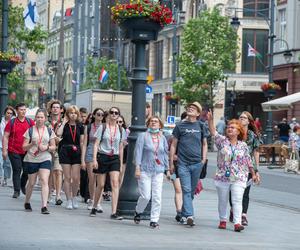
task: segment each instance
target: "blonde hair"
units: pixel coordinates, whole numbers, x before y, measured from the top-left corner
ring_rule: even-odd
[[[66,110],[66,113],[65,114],[68,119],[70,119],[69,114],[69,113],[74,112],[78,115],[77,116],[76,122],[79,122],[80,120],[80,113],[78,107],[74,105],[69,106]]]

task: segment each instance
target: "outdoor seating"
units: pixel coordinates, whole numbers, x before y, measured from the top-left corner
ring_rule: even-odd
[[[286,160],[289,156],[289,152],[288,148],[285,144],[281,143],[275,143],[271,144],[266,144],[260,145],[259,149],[260,157],[260,163],[264,164],[278,165],[282,166],[284,165]]]

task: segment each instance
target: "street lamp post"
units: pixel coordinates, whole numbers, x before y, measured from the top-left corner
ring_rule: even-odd
[[[8,0],[3,0],[2,3],[2,47],[2,51],[5,52],[7,51],[8,43]],[[3,112],[6,106],[7,106],[8,98],[7,79],[7,73],[3,72],[4,73],[1,73],[0,95],[0,114],[3,114]]]
[[[274,24],[275,4],[275,0],[270,0],[270,13],[269,17],[262,13],[262,12],[256,10],[241,8],[231,8],[236,11],[234,12],[247,10],[247,11],[256,13],[260,16],[264,18],[269,27],[269,50],[268,71],[268,79],[269,83],[273,83],[273,68],[274,48],[274,43],[277,41],[283,41],[287,44],[287,49],[284,54],[284,56],[287,60],[287,58],[292,56],[291,52],[286,41],[282,39],[276,39],[275,41],[274,28]],[[273,140],[273,123],[272,112],[270,111],[269,110],[268,115],[266,130],[267,138],[266,143],[271,144]],[[231,25],[237,29],[240,24],[239,18],[236,15],[232,18]],[[269,96],[268,101],[273,97]]]

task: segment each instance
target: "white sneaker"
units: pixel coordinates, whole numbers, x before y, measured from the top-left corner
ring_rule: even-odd
[[[99,204],[98,204],[96,209],[97,211],[97,213],[103,213],[103,210],[101,205]]]
[[[93,200],[89,200],[88,203],[87,209],[90,210],[92,210],[93,206]]]
[[[73,207],[74,209],[78,209],[79,205],[76,197],[75,196],[72,200]]]
[[[72,200],[67,200],[66,207],[66,209],[71,210],[73,209]]]

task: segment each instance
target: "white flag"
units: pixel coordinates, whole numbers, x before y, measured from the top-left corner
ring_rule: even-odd
[[[29,30],[33,30],[35,27],[37,23],[38,19],[38,14],[36,4],[36,0],[29,0],[29,2],[23,13],[23,17],[24,19],[25,25]]]

